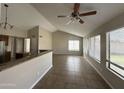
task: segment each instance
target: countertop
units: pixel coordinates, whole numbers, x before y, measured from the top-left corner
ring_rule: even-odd
[[[4,70],[12,67],[16,65],[18,65],[32,59],[39,56],[43,55],[52,51],[53,50],[48,50],[43,52],[42,52],[35,55],[30,55],[22,58],[14,61],[10,61],[2,65],[0,65],[0,72]]]

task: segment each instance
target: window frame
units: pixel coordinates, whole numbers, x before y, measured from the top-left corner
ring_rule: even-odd
[[[122,77],[123,79],[124,77],[124,76],[119,73],[115,70],[111,68],[111,65],[115,65],[113,66],[120,68],[118,69],[124,70],[124,67],[123,67],[119,65],[114,62],[113,63],[110,59],[110,32],[107,32],[106,35],[106,63],[108,63],[107,68],[109,69],[116,74]],[[112,31],[111,30],[111,32],[112,32]]]
[[[68,49],[70,51],[79,52],[80,50],[80,40],[68,40]],[[74,42],[77,41],[78,41],[79,47],[78,45],[78,49],[75,49],[73,45],[73,48],[74,49],[70,49],[69,45],[70,47],[70,43],[69,42],[72,41],[73,43],[74,46],[75,45]]]

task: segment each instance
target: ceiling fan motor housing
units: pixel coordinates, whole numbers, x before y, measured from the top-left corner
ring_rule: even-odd
[[[78,17],[79,13],[78,12],[76,13],[72,12],[72,17]]]

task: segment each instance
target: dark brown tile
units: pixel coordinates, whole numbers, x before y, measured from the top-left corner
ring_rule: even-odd
[[[87,89],[85,88],[92,89],[99,89],[110,88],[106,83],[93,68],[89,65],[87,61],[82,58],[84,57],[78,56],[61,55],[54,55],[53,58],[53,66],[43,78],[38,82],[34,88],[37,89]]]

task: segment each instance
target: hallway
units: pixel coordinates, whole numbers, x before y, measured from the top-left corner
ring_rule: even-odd
[[[105,89],[103,88],[107,89],[110,88],[105,82],[98,74],[89,64],[89,63],[84,60],[83,57],[77,56],[61,55],[53,55],[53,66],[51,70],[41,79],[43,80],[40,80],[34,88],[35,89]]]

